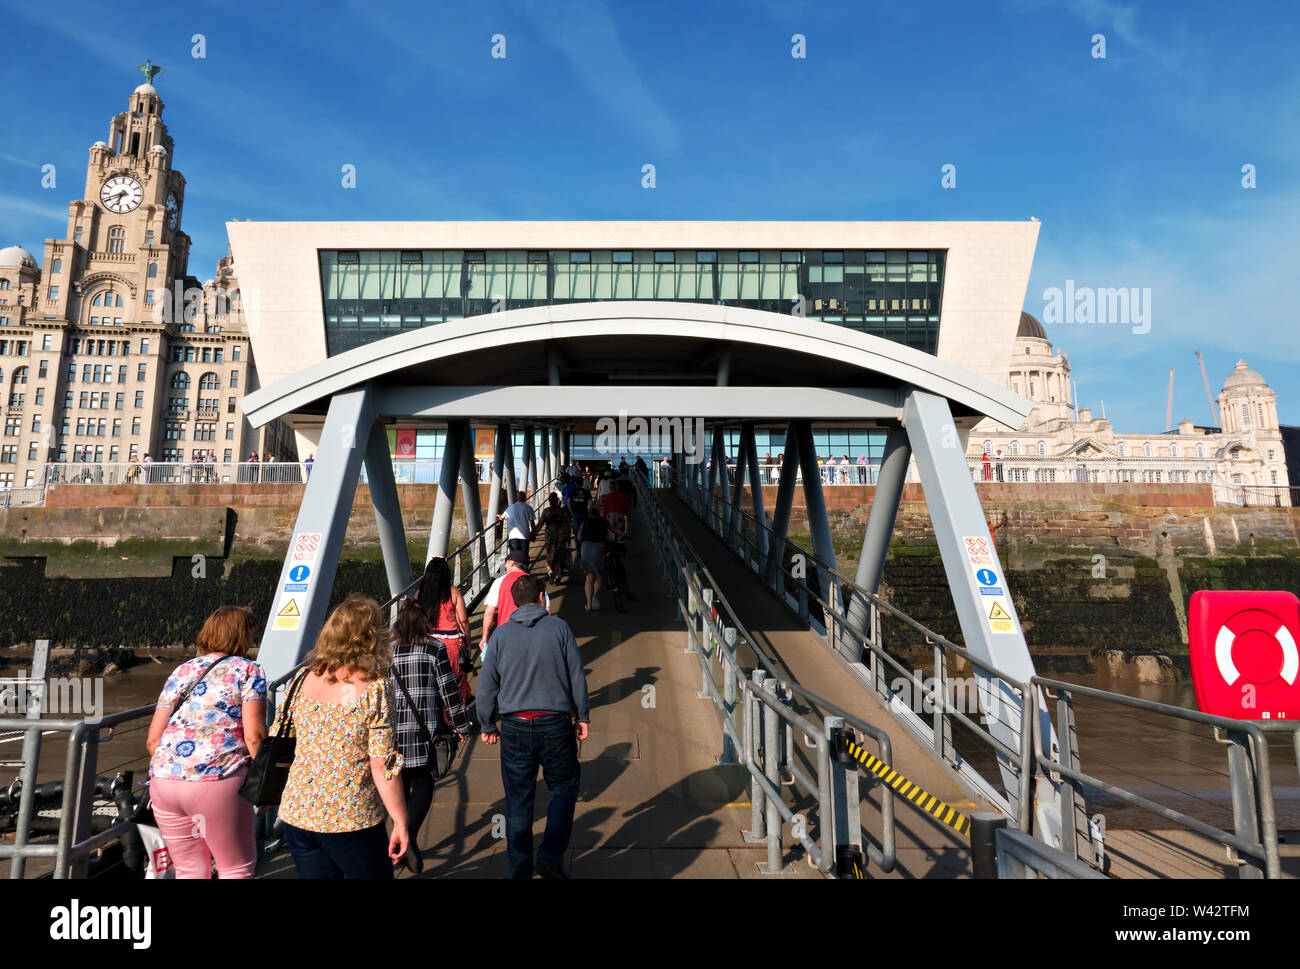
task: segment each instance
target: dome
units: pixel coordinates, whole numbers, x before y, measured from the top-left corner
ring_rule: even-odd
[[[1018,338],[1036,338],[1046,340],[1048,339],[1044,326],[1038,319],[1028,312],[1022,311],[1016,336]]]
[[[1266,381],[1255,371],[1249,368],[1244,360],[1239,360],[1234,369],[1225,379],[1223,387],[1225,391],[1234,388],[1257,387],[1267,387]]]
[[[7,268],[36,268],[36,262],[30,253],[17,245],[13,245],[0,250],[0,267]]]
[[[149,149],[150,153],[159,153],[166,154],[166,148],[161,145],[154,145]]]
[[[142,94],[157,97],[159,96],[157,90],[150,83],[141,83],[133,92],[133,94]]]
[[[92,150],[102,148],[108,150],[109,146],[105,141],[100,140],[95,142],[92,146]]]

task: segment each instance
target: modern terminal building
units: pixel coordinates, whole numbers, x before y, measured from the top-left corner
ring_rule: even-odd
[[[228,229],[259,373],[265,386],[307,367],[411,331],[439,328],[451,333],[472,318],[490,322],[494,314],[546,307],[560,318],[577,304],[602,304],[610,339],[616,339],[626,309],[629,333],[647,312],[666,316],[668,305],[721,320],[727,308],[754,310],[828,324],[906,347],[923,359],[949,362],[1004,386],[1040,224],[1029,222],[579,222],[229,223]],[[574,380],[628,385],[716,384],[722,358],[689,352],[692,323],[682,322],[678,357],[655,351],[639,370],[621,373],[582,372]],[[879,463],[886,434],[861,422],[857,426],[819,425],[814,432],[819,454]],[[399,420],[390,427],[390,445],[398,458],[439,459],[444,436],[436,421]],[[303,412],[286,417],[297,437],[297,453],[304,458],[318,447],[322,415]],[[521,383],[546,382],[546,352],[535,346],[519,346],[515,362]],[[574,458],[595,457],[596,433],[590,422],[574,427],[570,444]],[[782,452],[784,429],[755,430],[760,456]],[[454,384],[466,376],[444,368],[429,377]],[[633,414],[649,415],[630,391],[624,406]]]

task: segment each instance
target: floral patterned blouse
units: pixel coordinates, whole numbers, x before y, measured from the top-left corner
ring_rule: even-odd
[[[242,703],[266,699],[266,682],[261,665],[246,658],[234,656],[226,659],[196,684],[183,704],[170,718],[150,761],[149,777],[201,781],[220,780],[231,776],[252,759],[243,736]],[[183,692],[224,654],[209,653],[181,664],[168,678],[156,706],[170,709]]]
[[[299,828],[320,833],[336,833],[362,830],[383,822],[386,815],[369,766],[371,756],[385,759],[385,779],[399,775],[403,761],[395,746],[391,684],[386,677],[371,682],[353,706],[310,699],[300,693],[292,700],[292,735],[296,737],[295,753],[278,812],[280,819]],[[280,710],[270,732],[277,736],[284,710]]]

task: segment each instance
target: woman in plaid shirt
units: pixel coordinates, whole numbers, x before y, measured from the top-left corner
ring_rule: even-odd
[[[445,713],[454,731],[465,741],[471,732],[471,724],[445,644],[432,634],[434,622],[417,599],[408,597],[393,625],[394,659],[392,668],[395,723],[398,748],[405,760],[401,775],[405,794],[411,845],[401,863],[418,875],[424,866],[417,845],[419,830],[432,804],[435,781],[431,773],[430,745],[426,738],[437,731]],[[398,677],[417,708],[412,709],[402,689],[397,686]]]

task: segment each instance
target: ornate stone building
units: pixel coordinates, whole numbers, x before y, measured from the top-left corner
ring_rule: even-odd
[[[154,462],[190,462],[212,451],[218,461],[238,461],[252,449],[294,459],[292,437],[281,424],[254,431],[243,418],[240,401],[258,382],[248,332],[241,313],[237,278],[229,255],[219,262],[215,278],[203,284],[187,273],[191,238],[182,230],[186,181],[172,165],[174,145],[162,117],[164,102],[148,80],[129,95],[127,110],[111,118],[108,139],[91,146],[83,197],[70,202],[65,235],[45,240],[43,266],[18,245],[0,250],[0,417],[5,425],[0,447],[0,489],[40,485],[47,465],[63,462],[98,466],[103,475],[121,474],[111,466],[149,455]],[[144,67],[150,82],[159,69]]]
[[[1212,483],[1221,503],[1289,503],[1287,473],[1274,392],[1259,374],[1240,361],[1227,377],[1217,400],[1224,427],[1206,427],[1184,419],[1174,431],[1152,434],[1118,433],[1107,419],[1094,416],[1089,408],[1076,408],[1068,356],[1053,347],[1042,324],[1028,312],[1022,314],[1006,376],[1006,386],[1034,401],[1034,409],[1023,427],[1014,430],[988,420],[977,425],[969,438],[968,457],[975,477],[1011,481],[1090,481],[1095,482]],[[990,454],[989,465],[983,465],[983,454]]]

